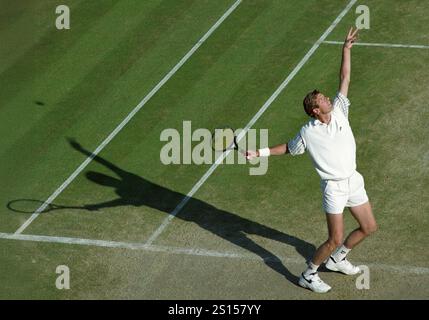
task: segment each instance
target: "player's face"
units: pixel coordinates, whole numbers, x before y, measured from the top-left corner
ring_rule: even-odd
[[[327,114],[332,111],[332,104],[329,97],[327,97],[321,93],[319,93],[316,100],[320,114]]]

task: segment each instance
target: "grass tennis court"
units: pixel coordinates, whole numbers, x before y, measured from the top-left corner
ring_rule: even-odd
[[[0,135],[0,299],[396,299],[429,299],[429,220],[428,173],[429,165],[428,118],[429,48],[353,46],[350,120],[356,140],[358,170],[362,173],[380,230],[351,253],[350,260],[371,268],[371,289],[357,290],[354,278],[321,271],[321,275],[334,289],[325,295],[317,295],[296,285],[296,280],[314,250],[327,236],[318,177],[308,156],[270,158],[267,175],[249,176],[250,165],[219,165],[172,220],[165,224],[166,219],[212,166],[208,165],[162,165],[160,133],[167,128],[182,130],[183,121],[192,121],[193,128],[213,128],[223,124],[243,129],[294,69],[298,72],[252,127],[269,129],[269,145],[287,142],[307,120],[301,101],[308,91],[317,88],[333,96],[337,90],[341,46],[322,42],[298,70],[297,65],[351,2],[344,0],[244,0],[238,4],[233,0],[127,0],[67,1],[71,16],[71,30],[56,30],[55,25],[57,1],[0,1]],[[356,19],[355,6],[365,3],[371,10],[371,29],[361,31],[359,42],[429,46],[428,19],[429,2],[414,0],[395,2],[384,0],[356,1],[324,40],[341,41]],[[71,207],[40,213],[20,234],[15,234],[32,215],[8,209],[11,202],[23,199],[46,201],[139,104],[234,4],[238,5],[86,167],[60,193],[51,203]],[[70,290],[58,290],[55,285],[59,264],[70,268]],[[357,225],[347,210],[345,217],[347,232]]]

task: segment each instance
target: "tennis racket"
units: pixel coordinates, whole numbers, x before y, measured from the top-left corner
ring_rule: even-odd
[[[12,200],[7,204],[7,208],[12,211],[22,213],[33,213],[46,203],[40,200],[26,199],[19,199],[17,200]],[[86,209],[85,207],[79,206],[68,206],[56,205],[51,203],[46,206],[46,208],[39,213],[43,213],[55,210],[66,209]]]
[[[215,129],[212,135],[212,146],[213,150],[220,152],[224,152],[230,150],[237,150],[244,155],[246,155],[246,151],[240,148],[239,147],[237,141],[237,137],[236,137],[233,129],[229,127],[224,127],[226,128]]]

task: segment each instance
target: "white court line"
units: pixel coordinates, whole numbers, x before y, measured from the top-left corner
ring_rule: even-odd
[[[63,183],[31,216],[14,234],[21,234],[47,207],[84,169],[93,159],[98,153],[102,151],[107,144],[112,140],[135,115],[159,90],[183,65],[193,54],[209,37],[223,22],[238,6],[242,0],[237,0],[223,15],[207,32],[191,49],[171,70],[149,93],[128,115],[100,145],[96,149]]]
[[[245,259],[259,261],[272,261],[276,258],[270,257],[261,257],[255,254],[249,253],[225,252],[196,248],[187,248],[153,245],[149,245],[142,243],[137,243],[88,239],[65,237],[30,235],[6,233],[0,233],[0,239],[52,243],[57,243],[73,245],[82,245],[100,247],[139,250],[161,253],[166,253],[182,255],[222,258]],[[360,262],[356,262],[357,265],[367,265],[368,267],[390,272],[402,274],[423,275],[429,275],[429,268],[403,265],[391,265],[374,263]],[[278,260],[288,264],[292,264],[305,265],[305,259],[301,257],[299,258],[287,258],[277,256]]]
[[[358,0],[351,0],[344,10],[339,15],[323,34],[316,42],[289,75],[260,109],[240,133],[237,138],[238,143],[247,133],[247,132],[268,108],[277,97],[286,87],[317,49],[356,2]],[[174,217],[176,216],[187,203],[194,194],[205,182],[223,160],[232,150],[229,150],[222,154],[209,169],[173,211],[165,219],[155,232],[151,235],[146,243],[148,245],[152,244],[163,231]]]
[[[356,42],[355,41],[354,46],[370,46],[377,47],[396,48],[405,48],[424,49],[429,49],[429,46],[423,45],[413,45],[397,44],[377,43],[366,43]],[[324,44],[343,45],[345,41],[323,41]]]

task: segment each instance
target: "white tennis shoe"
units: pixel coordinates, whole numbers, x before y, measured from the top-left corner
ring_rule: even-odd
[[[317,293],[325,293],[332,289],[331,288],[328,284],[327,284],[321,280],[317,273],[312,274],[307,276],[304,276],[304,274],[301,274],[299,281],[299,285],[304,288],[307,288]]]
[[[326,268],[332,271],[340,272],[347,275],[354,275],[360,273],[360,268],[356,266],[353,266],[345,257],[342,261],[336,262],[331,255],[325,265]]]

